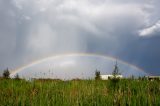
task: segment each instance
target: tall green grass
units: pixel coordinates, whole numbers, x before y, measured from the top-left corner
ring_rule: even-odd
[[[160,106],[160,82],[158,81],[139,80],[135,80],[123,79],[115,83],[114,82],[110,80],[106,81],[101,80],[95,81],[97,80],[79,80],[71,81],[49,80],[37,80],[30,82],[24,80],[2,79],[0,81],[0,106]]]

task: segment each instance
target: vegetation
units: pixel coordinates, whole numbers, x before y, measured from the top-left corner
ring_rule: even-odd
[[[16,80],[20,80],[20,78],[18,74],[16,74],[15,77]]]
[[[5,78],[9,78],[10,74],[9,69],[8,71],[8,67],[5,71],[4,69],[3,76]]]
[[[112,71],[113,78],[109,79],[111,80],[111,84],[109,85],[112,85],[113,89],[116,90],[116,86],[119,85],[117,83],[119,82],[120,78],[117,76],[120,75],[119,68],[116,60],[116,64],[115,64],[113,72]]]
[[[11,106],[9,105],[16,106],[121,106],[156,106],[160,106],[160,81],[139,80],[137,79],[133,80],[129,79],[121,79],[118,83],[114,90],[112,84],[111,80],[105,80],[107,81],[101,80],[96,81],[94,80],[74,80],[70,81],[52,80],[43,80],[45,79],[29,81],[21,80],[8,79],[2,78],[4,79],[0,79],[0,106]]]
[[[101,79],[100,75],[100,71],[96,70],[95,73],[95,80],[100,80]]]
[[[118,74],[119,75],[120,75],[118,65],[116,61],[116,63],[114,69],[112,73],[112,75],[114,76],[114,80]]]

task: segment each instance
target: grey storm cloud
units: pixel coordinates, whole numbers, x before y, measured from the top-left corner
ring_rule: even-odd
[[[148,30],[147,26],[151,26],[157,20],[159,8],[156,1],[140,0],[142,1],[136,0],[114,0],[116,1],[108,0],[1,0],[0,3],[0,69],[2,70],[7,67],[13,69],[28,63],[34,60],[45,57],[49,55],[71,53],[88,53],[105,54],[115,56],[130,63],[137,65],[148,71],[153,71],[150,73],[158,73],[157,69],[160,64],[157,63],[160,59],[155,57],[159,57],[160,49],[156,45],[160,44],[155,38],[148,39],[140,37],[139,35],[144,35],[144,31]],[[149,67],[150,61],[154,64],[154,67],[150,66]],[[156,52],[154,56],[148,50]],[[138,32],[142,31],[141,34]]]

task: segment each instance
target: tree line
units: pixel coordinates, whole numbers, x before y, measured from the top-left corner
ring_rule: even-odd
[[[3,73],[2,77],[7,79],[10,78],[10,72],[8,68],[4,70]],[[20,79],[19,75],[17,73],[15,76],[15,79]]]

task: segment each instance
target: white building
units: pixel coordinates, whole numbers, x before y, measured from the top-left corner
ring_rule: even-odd
[[[106,80],[114,78],[115,77],[113,75],[100,75],[100,77],[102,80]],[[121,75],[117,75],[115,76],[116,78],[120,78],[120,79],[124,77]]]
[[[155,80],[160,80],[160,76],[146,76],[147,79],[152,81]]]

